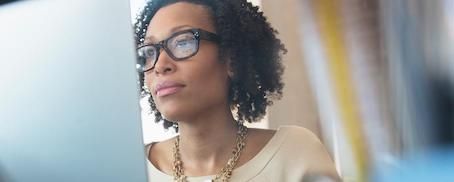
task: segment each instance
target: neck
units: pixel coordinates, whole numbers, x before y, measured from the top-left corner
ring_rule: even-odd
[[[186,169],[190,169],[195,167],[206,173],[216,173],[219,168],[225,165],[228,159],[231,155],[232,150],[235,145],[238,127],[236,125],[230,109],[226,108],[227,109],[211,110],[202,116],[200,115],[194,119],[179,122],[180,142],[180,155]],[[196,175],[197,171],[193,173]]]

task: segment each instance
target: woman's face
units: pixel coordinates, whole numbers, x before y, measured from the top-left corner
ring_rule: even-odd
[[[166,119],[173,121],[182,121],[190,119],[194,119],[205,112],[210,112],[211,108],[228,107],[227,97],[228,93],[228,65],[220,62],[218,54],[218,45],[214,42],[202,39],[201,38],[198,52],[193,56],[181,61],[174,61],[165,51],[161,49],[155,68],[145,73],[145,82],[150,91],[159,111],[163,114]],[[156,43],[167,38],[177,32],[193,28],[198,28],[215,33],[214,23],[211,15],[208,9],[203,6],[184,2],[180,2],[163,7],[159,10],[150,22],[146,35],[145,44],[150,43]]]

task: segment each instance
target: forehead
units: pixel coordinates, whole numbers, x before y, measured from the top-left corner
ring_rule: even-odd
[[[211,32],[215,32],[215,30],[212,16],[209,10],[204,6],[186,2],[178,2],[164,7],[157,11],[157,12],[150,22],[146,34],[146,42],[156,42],[164,39],[171,35],[171,34],[180,30],[192,28],[200,28]]]

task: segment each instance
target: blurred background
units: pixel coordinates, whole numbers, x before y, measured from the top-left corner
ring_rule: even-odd
[[[322,140],[336,164],[337,170],[345,181],[454,181],[454,174],[449,174],[454,168],[454,0],[263,0],[250,1],[259,6],[273,26],[280,32],[279,36],[289,50],[283,59],[286,67],[284,78],[285,85],[283,98],[270,107],[264,120],[252,127],[277,129],[280,125],[298,125],[310,129]],[[145,99],[141,101],[145,142],[158,141],[174,135],[174,131],[165,131],[160,124],[155,124]],[[131,0],[132,20],[143,5],[144,0]]]

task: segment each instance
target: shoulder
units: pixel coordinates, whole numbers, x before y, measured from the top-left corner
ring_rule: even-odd
[[[333,160],[331,158],[325,147],[319,139],[314,133],[307,129],[302,127],[296,126],[282,126],[278,129],[276,134],[282,138],[279,150],[277,154],[281,160],[288,161],[292,161],[287,165],[290,165],[296,169],[304,170],[306,175],[319,175],[330,176],[333,178],[337,179],[338,177]]]
[[[166,172],[171,172],[172,168],[172,150],[173,142],[175,139],[175,137],[159,142],[154,142],[146,145],[146,150],[147,158],[153,166],[155,166],[158,170]]]
[[[298,126],[284,125],[286,126],[281,126],[277,131],[280,136],[281,134],[284,139],[283,142],[290,143],[291,143],[296,147],[303,147],[307,148],[309,146],[315,146],[319,147],[323,146],[319,138],[311,131],[310,130],[303,127]]]
[[[147,154],[150,155],[153,153],[153,155],[160,153],[164,151],[165,152],[169,145],[170,147],[175,139],[175,137],[169,139],[157,142],[153,142],[146,144],[145,145],[146,151],[147,149]]]
[[[286,149],[285,151],[291,152],[293,151],[297,151],[298,156],[304,157],[304,159],[309,160],[319,157],[329,157],[324,146],[319,139],[314,133],[307,129],[302,127],[296,126],[282,126],[277,130],[277,134],[281,139],[281,149]]]
[[[308,129],[307,129],[303,127],[292,125],[282,125],[284,126],[280,126],[277,131],[285,133],[290,136],[303,136],[310,137],[310,139],[316,139],[318,140],[316,135]]]

